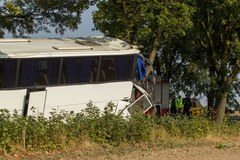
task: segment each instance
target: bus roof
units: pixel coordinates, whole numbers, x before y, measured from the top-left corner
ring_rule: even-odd
[[[17,39],[19,38],[0,39],[0,58],[28,58],[61,57],[84,56],[102,56],[117,55],[121,55],[138,54],[139,50],[125,42],[121,40],[114,38],[100,36],[100,37],[76,38],[43,38]]]

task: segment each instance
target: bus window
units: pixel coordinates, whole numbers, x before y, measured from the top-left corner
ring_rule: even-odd
[[[91,81],[91,77],[92,67],[93,69],[92,63],[93,61],[97,61],[97,57],[74,57],[72,58],[67,58],[63,60],[63,68],[62,72],[64,76],[64,78],[67,84],[82,83],[86,82],[90,82]]]
[[[6,80],[5,75],[4,66],[2,62],[0,62],[0,88],[4,88],[6,85]]]
[[[83,56],[80,60],[80,67],[78,77],[78,82],[81,83],[86,82],[90,82],[91,76],[92,64],[93,58],[94,60],[97,59],[93,57],[89,58],[87,57],[83,58]]]
[[[0,84],[1,82],[0,87],[3,88],[11,88],[15,87],[16,81],[16,73],[17,65],[17,61],[16,59],[12,59],[10,60],[5,60],[1,61],[1,67],[0,65],[1,70],[0,73],[1,71],[0,79],[1,77]]]
[[[21,87],[33,86],[36,83],[37,79],[37,75],[38,63],[35,62],[37,61],[30,59],[24,59],[20,61],[19,78],[18,86]]]
[[[131,77],[133,66],[133,62],[134,58],[131,54],[131,56],[127,55],[128,56],[114,56],[108,57],[110,56],[104,57],[102,57],[101,62],[101,69],[105,74],[105,78],[101,77],[100,75],[99,80],[100,81],[104,81],[121,80],[127,80],[131,79]]]
[[[98,67],[98,60],[94,60],[90,63],[92,63],[91,70],[91,75],[90,82],[96,82],[97,81]]]
[[[100,71],[99,77],[99,81],[107,81],[116,80],[116,68],[114,58],[110,57],[102,57]]]
[[[59,68],[59,59],[49,59],[45,58],[47,59],[23,59],[20,61],[19,78],[19,87],[24,87],[40,85],[50,85],[57,84],[57,79]]]
[[[39,73],[42,74],[42,78],[44,78],[44,83],[47,85],[52,85],[57,84],[59,69],[60,63],[60,59],[58,58],[53,58],[51,59],[43,59],[39,60],[39,65],[40,65],[38,69],[39,69]]]
[[[119,56],[115,58],[116,64],[117,81],[118,80],[128,80],[132,78],[131,76],[133,68],[133,62],[134,58],[131,54],[131,56],[127,55],[128,56]]]
[[[49,85],[49,79],[47,74],[48,72],[48,65],[47,61],[42,61],[44,60],[38,62],[38,70],[37,83],[35,84],[40,85]]]

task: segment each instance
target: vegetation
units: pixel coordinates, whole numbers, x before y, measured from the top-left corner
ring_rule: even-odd
[[[240,2],[235,0],[213,0],[209,1],[187,0],[180,1],[176,0],[162,1],[164,0],[150,1],[145,1],[133,0],[129,1],[121,0],[115,1],[110,0],[106,1],[97,1],[98,10],[94,12],[93,16],[95,27],[106,35],[120,38],[130,43],[142,46],[142,50],[154,65],[157,71],[170,81],[173,86],[172,91],[178,93],[179,89],[187,93],[191,92],[193,96],[204,95],[208,98],[208,106],[214,106],[218,107],[216,120],[219,125],[223,121],[225,108],[227,103],[236,105],[238,92],[239,94],[239,85],[237,82],[240,71],[239,60],[240,62],[240,56],[239,48],[240,44],[239,37],[239,12]]]
[[[190,93],[194,96],[198,96],[205,95],[208,99],[208,106],[216,106],[218,109],[216,121],[220,124],[223,121],[226,104],[231,105],[239,106],[237,98],[240,90],[239,81],[240,65],[239,67],[240,55],[239,48],[240,44],[239,37],[239,12],[240,2],[236,0],[213,0],[209,1],[187,0],[180,1],[176,0],[163,1],[163,0],[150,1],[144,0],[110,0],[106,1],[98,0],[69,1],[59,0],[54,0],[46,2],[45,0],[11,0],[2,2],[0,9],[0,37],[3,37],[6,32],[12,33],[14,37],[25,37],[32,33],[36,33],[40,31],[50,32],[50,27],[54,28],[56,33],[64,34],[65,29],[75,30],[81,22],[81,13],[90,6],[96,4],[98,8],[93,14],[95,29],[101,31],[104,35],[119,38],[136,45],[141,46],[141,50],[144,55],[147,56],[157,72],[162,75],[163,79],[168,79],[172,85],[172,93],[177,93],[181,90],[185,93]],[[154,69],[149,68],[148,74]]]
[[[159,117],[151,116],[145,116],[141,114],[135,114],[134,116],[126,118],[119,115],[115,115],[110,112],[100,113],[97,107],[89,103],[87,108],[81,113],[75,115],[64,112],[57,114],[53,110],[51,117],[47,118],[41,117],[34,117],[30,116],[26,117],[22,117],[16,113],[11,114],[6,110],[0,110],[0,122],[1,126],[0,131],[0,153],[15,153],[23,150],[32,151],[46,151],[63,150],[73,145],[80,145],[86,142],[118,147],[124,145],[137,145],[146,144],[156,145],[164,147],[172,147],[172,145],[177,145],[177,143],[171,142],[174,139],[184,139],[188,141],[194,141],[198,139],[204,138],[210,135],[220,136],[234,136],[238,137],[239,135],[240,124],[236,122],[225,120],[223,124],[219,126],[216,125],[204,117],[192,118],[192,119],[182,116],[178,116],[174,117],[170,116]],[[112,107],[110,103],[106,108],[107,111],[110,105]]]
[[[0,8],[0,22],[1,20],[0,29],[0,37],[3,37],[6,32],[12,33],[14,37],[25,37],[29,35],[27,34],[37,33],[40,31],[50,32],[50,27],[56,30],[54,32],[62,34],[67,30],[65,29],[76,30],[81,22],[81,13],[89,7],[89,6],[94,4],[94,0],[80,0],[82,1],[74,0],[69,1],[61,0],[53,0],[49,1],[43,0],[11,0],[7,1],[4,1]]]
[[[103,33],[108,36],[116,37],[124,40],[132,44],[142,45],[143,52],[148,56],[150,61],[153,63],[157,54],[159,50],[162,46],[161,42],[171,37],[175,37],[179,35],[185,35],[187,30],[192,27],[192,23],[190,18],[192,12],[191,7],[183,3],[176,1],[166,1],[130,0],[131,1],[120,0],[118,1],[110,0],[108,1],[99,1],[97,4],[98,10],[94,12],[93,17],[95,28],[99,30]]]
[[[98,8],[93,15],[95,29],[100,30],[104,35],[123,39],[129,43],[141,46],[142,53],[149,58],[154,67],[165,79],[169,79],[172,85],[172,91],[176,92],[180,90],[193,95],[204,95],[208,97],[209,106],[217,106],[217,124],[210,121],[204,116],[190,119],[183,116],[176,116],[154,117],[137,114],[127,118],[120,115],[114,115],[111,111],[112,103],[108,106],[103,114],[91,102],[83,112],[75,115],[64,112],[57,114],[54,110],[48,119],[42,116],[36,117],[31,116],[23,117],[16,112],[12,114],[6,110],[0,110],[0,153],[14,153],[21,150],[33,151],[40,150],[44,151],[61,150],[73,144],[78,145],[87,142],[113,146],[144,144],[151,144],[167,147],[173,147],[177,143],[172,141],[182,139],[189,141],[195,141],[212,135],[216,137],[224,136],[229,137],[233,136],[239,137],[240,122],[229,121],[224,114],[226,104],[237,103],[236,98],[239,94],[240,50],[239,32],[240,22],[240,0],[213,0],[209,1],[187,0],[178,1],[174,0],[165,1],[159,0],[154,1],[140,0],[110,0],[106,1],[96,0],[73,1],[59,0],[12,0],[2,2],[0,9],[0,38],[7,32],[12,33],[14,37],[26,37],[30,34],[41,31],[50,32],[49,27],[53,27],[56,33],[63,34],[66,29],[75,30],[81,21],[81,13],[96,2]]]
[[[219,1],[215,0],[207,2],[203,1],[198,1],[191,4],[196,7],[196,11],[194,14],[194,20],[193,20],[196,39],[199,43],[203,51],[203,56],[206,60],[209,71],[210,84],[215,84],[211,85],[210,92],[215,92],[215,96],[217,103],[217,107],[218,107],[216,120],[219,124],[223,120],[228,93],[232,90],[233,83],[236,82],[238,76],[240,72],[240,67],[239,60],[240,62],[239,41],[239,12],[237,8],[240,8],[240,3],[234,0],[228,1]]]

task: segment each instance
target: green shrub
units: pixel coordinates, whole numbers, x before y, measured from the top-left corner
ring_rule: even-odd
[[[179,124],[180,120],[180,118],[179,117],[167,116],[163,116],[165,117],[160,117],[156,122],[156,123],[164,128],[170,136],[176,136],[180,135],[181,131],[178,124]]]
[[[91,138],[96,142],[103,143],[107,143],[113,145],[118,145],[121,143],[127,142],[126,141],[126,137],[125,133],[126,133],[127,124],[125,120],[120,116],[117,116],[113,114],[108,114],[104,115],[97,120],[96,123],[95,129],[93,133],[91,133]]]
[[[150,116],[145,116],[142,114],[134,114],[133,116],[129,118],[128,124],[128,128],[126,133],[128,142],[131,143],[146,142],[150,140],[151,138],[151,133],[153,125],[153,118]]]
[[[10,112],[8,110],[2,109],[0,111],[0,148],[1,148],[6,152],[13,152],[16,148],[17,147],[21,145],[22,139],[22,126],[25,122],[24,118],[16,113],[18,112],[14,110],[13,114],[10,114]]]
[[[79,114],[73,115],[71,114],[66,120],[66,128],[67,132],[66,136],[68,137],[69,141],[74,140],[72,141],[76,141],[80,142],[85,140],[83,139],[88,139],[88,131],[87,127],[89,124],[87,122],[86,117],[81,113],[77,113]]]
[[[116,107],[112,102],[108,103],[103,113],[101,113],[98,107],[94,106],[90,101],[85,110],[77,114],[70,114],[67,112],[63,111],[59,114],[53,110],[50,117],[46,118],[42,116],[35,117],[31,116],[24,117],[18,114],[16,111],[12,114],[6,110],[0,110],[0,149],[6,152],[14,152],[21,146],[28,150],[49,150],[62,149],[67,146],[70,141],[74,142],[77,144],[86,141],[90,141],[101,144],[107,144],[115,146],[128,143],[130,144],[155,142],[153,143],[161,144],[164,138],[189,138],[194,139],[206,137],[209,133],[218,136],[240,136],[240,123],[237,121],[231,121],[226,118],[221,125],[217,125],[204,117],[191,118],[182,115],[158,117],[144,115],[140,112],[133,115],[127,118],[115,114]],[[173,141],[165,141],[168,142],[173,143]]]
[[[210,125],[209,121],[205,118],[201,117],[197,117],[197,118],[190,119],[186,118],[183,118],[181,122],[180,120],[179,127],[179,128],[181,131],[182,136],[189,138],[198,138],[207,136],[207,133],[208,135],[210,129]]]

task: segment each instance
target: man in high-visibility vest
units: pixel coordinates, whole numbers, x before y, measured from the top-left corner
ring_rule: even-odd
[[[181,96],[177,96],[179,97],[176,99],[176,108],[178,113],[182,113],[184,107],[183,102],[183,98]]]

